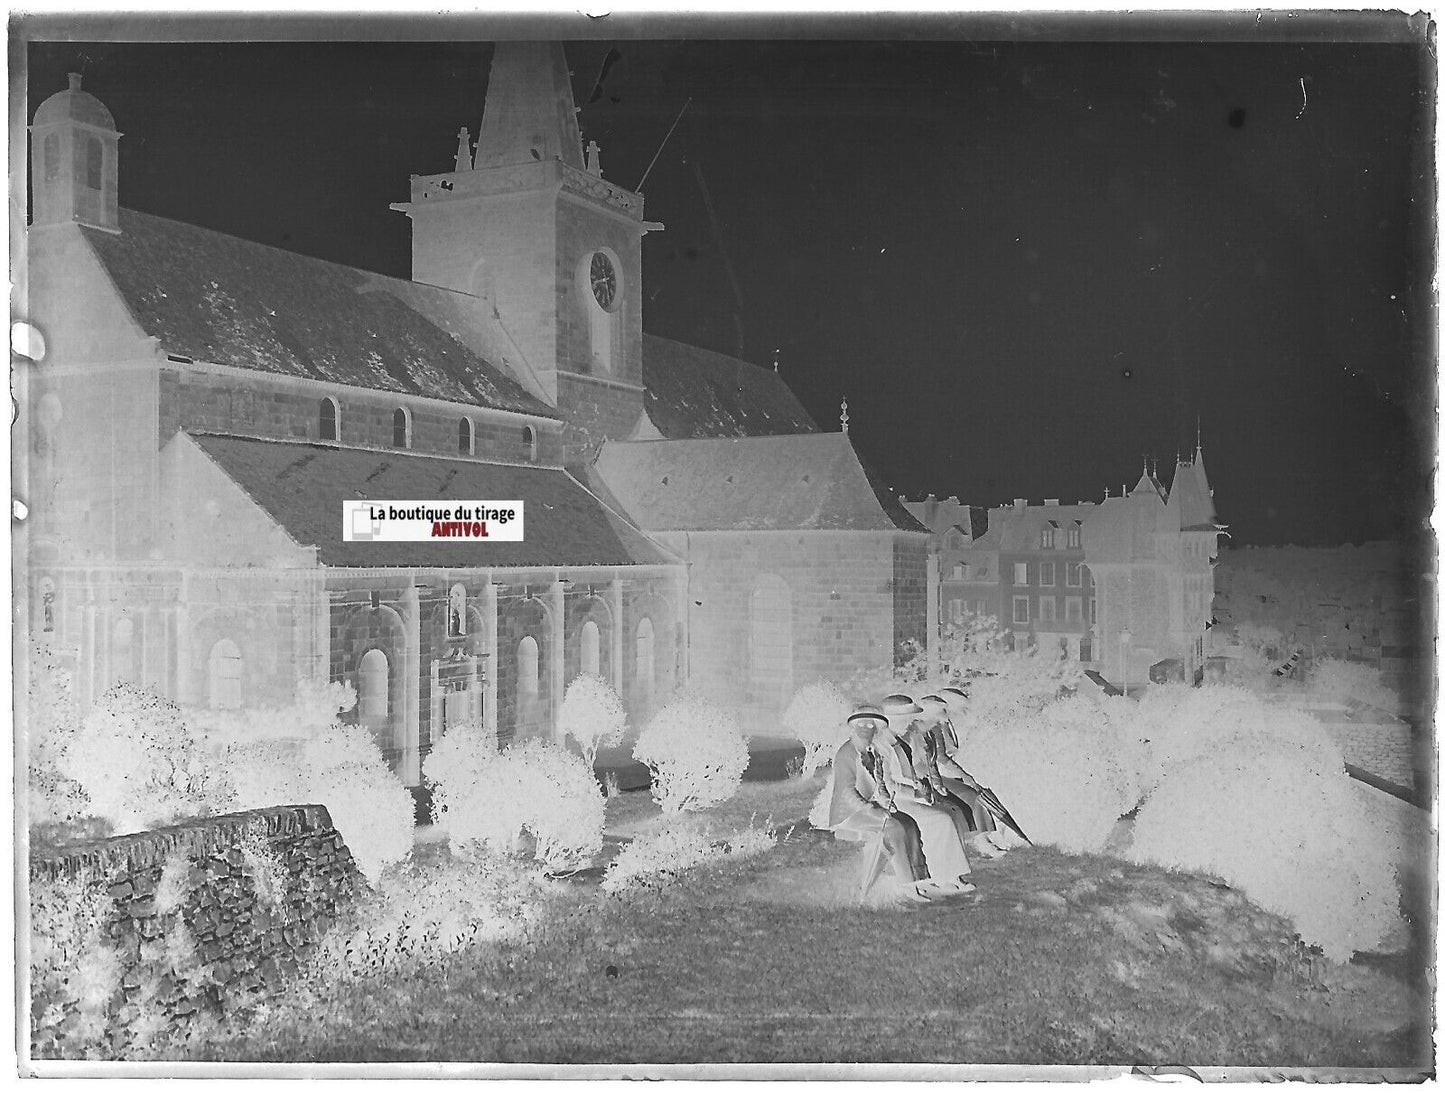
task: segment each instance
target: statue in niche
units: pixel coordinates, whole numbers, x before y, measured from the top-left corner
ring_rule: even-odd
[[[460,585],[455,585],[449,595],[448,618],[448,637],[461,637],[465,635],[466,596],[464,588]]]

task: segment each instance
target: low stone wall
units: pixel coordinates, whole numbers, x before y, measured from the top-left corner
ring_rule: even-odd
[[[31,912],[31,1052],[35,1058],[114,1054],[155,1032],[178,1029],[202,1014],[219,1015],[255,1003],[274,992],[330,925],[363,882],[325,807],[301,804],[196,820],[172,827],[97,841],[30,862]]]
[[[1341,748],[1346,762],[1401,787],[1413,789],[1415,785],[1414,768],[1414,745],[1411,727],[1405,723],[1383,724],[1337,722],[1326,724],[1326,729]]]

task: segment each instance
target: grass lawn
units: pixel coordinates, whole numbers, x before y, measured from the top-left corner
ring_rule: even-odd
[[[658,894],[627,901],[602,896],[594,873],[560,883],[554,911],[522,941],[467,950],[424,972],[401,971],[335,986],[326,997],[282,998],[265,1018],[212,1035],[186,1058],[239,1061],[436,1061],[562,1063],[897,1062],[1402,1068],[1431,1066],[1428,988],[1409,960],[1340,966],[1310,960],[1293,941],[1291,928],[1210,879],[1038,847],[975,864],[976,894],[926,906],[865,908],[852,903],[859,851],[800,823],[774,852],[750,860],[696,870]],[[739,797],[714,812],[718,836],[771,814],[780,834],[804,815],[821,780],[745,785]],[[657,811],[645,794],[627,793],[609,802],[609,831],[619,839],[647,830]]]

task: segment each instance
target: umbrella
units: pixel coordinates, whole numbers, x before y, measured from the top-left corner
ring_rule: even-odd
[[[991,789],[980,786],[977,791],[978,799],[998,822],[1005,824],[1032,846],[1032,842],[1006,808]]]

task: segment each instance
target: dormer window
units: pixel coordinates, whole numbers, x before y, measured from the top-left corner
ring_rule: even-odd
[[[327,397],[320,400],[319,411],[319,439],[325,441],[335,441],[339,439],[339,406],[335,398]]]
[[[458,426],[458,453],[469,455],[474,455],[474,434],[472,422],[468,417],[463,416],[460,420]]]
[[[535,432],[531,426],[524,426],[522,430],[522,446],[524,458],[530,462],[535,462],[537,457],[537,445]]]
[[[1050,549],[1054,548],[1055,534],[1053,526],[1047,526],[1042,529],[1040,539],[1040,547],[1043,549]]]
[[[1081,545],[1081,526],[1076,522],[1067,529],[1067,544],[1069,548],[1079,548]]]
[[[406,408],[397,408],[393,416],[393,447],[402,448],[410,448],[412,443],[411,418]]]

